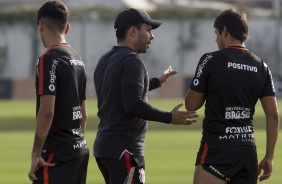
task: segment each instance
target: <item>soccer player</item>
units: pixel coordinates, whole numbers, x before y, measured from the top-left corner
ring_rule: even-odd
[[[259,176],[260,181],[268,179],[271,175],[274,152],[279,130],[279,117],[274,87],[270,70],[266,64],[257,56],[251,52],[245,47],[244,43],[248,36],[248,26],[245,12],[234,9],[228,9],[221,12],[215,19],[214,24],[216,40],[219,50],[214,52],[204,54],[199,61],[195,74],[185,100],[185,106],[187,110],[198,110],[205,102],[205,116],[203,122],[203,127],[202,138],[196,161],[196,166],[194,176],[194,184],[256,184]],[[260,99],[266,118],[266,131],[267,137],[266,152],[264,157],[258,166],[257,155],[254,134],[253,116],[255,112],[255,106],[259,98]]]
[[[147,120],[153,121],[157,121],[165,123],[189,125],[195,121],[197,116],[195,112],[180,111],[181,104],[176,106],[171,112],[167,112],[159,110],[151,106],[147,101],[147,97],[148,91],[160,87],[172,75],[176,74],[175,70],[169,68],[158,78],[149,79],[148,73],[143,58],[138,54],[146,53],[154,37],[152,31],[160,26],[161,22],[150,18],[146,12],[136,9],[126,9],[119,14],[116,18],[114,26],[116,30],[116,34],[118,46],[115,46],[101,57],[94,72],[94,81],[98,103],[98,116],[100,119],[97,135],[94,144],[94,156],[107,184],[141,184],[145,183],[144,143],[145,136],[147,129]]]
[[[85,94],[86,82],[86,74],[84,66],[78,53],[66,42],[65,37],[69,29],[69,25],[67,22],[69,14],[67,7],[59,1],[49,1],[42,6],[37,12],[38,29],[43,44],[47,49],[45,53],[40,56],[36,69],[36,92],[37,98],[36,115],[37,113],[35,135],[32,152],[31,168],[28,177],[35,184],[44,184],[48,183],[53,184],[65,183],[72,184],[85,184],[89,157],[89,150],[84,137],[84,133],[86,125],[86,98]]]

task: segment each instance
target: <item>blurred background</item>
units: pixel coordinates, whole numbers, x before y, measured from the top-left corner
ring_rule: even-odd
[[[281,14],[282,0],[220,0],[216,1],[208,0],[63,0],[70,10],[70,21],[71,29],[67,36],[68,43],[79,52],[85,64],[89,80],[88,81],[87,94],[88,98],[95,98],[92,75],[99,58],[116,43],[115,33],[113,23],[117,13],[128,6],[145,10],[155,19],[163,20],[161,27],[153,31],[155,38],[148,53],[143,54],[151,77],[158,76],[169,66],[179,71],[178,75],[171,78],[169,82],[162,88],[150,93],[151,97],[162,98],[183,98],[189,86],[199,59],[205,53],[217,50],[213,25],[214,18],[220,11],[227,8],[236,7],[247,12],[249,24],[249,38],[246,43],[247,48],[255,53],[265,61],[272,71],[278,96],[282,96],[281,48],[282,39],[281,32]],[[36,64],[39,57],[44,51],[41,41],[37,32],[36,15],[37,10],[46,0],[0,0],[0,99],[35,99],[35,89],[34,85]]]
[[[125,8],[130,7],[142,9],[148,12],[152,18],[161,20],[163,24],[157,29],[153,31],[154,39],[148,53],[142,54],[144,58],[151,77],[158,76],[169,66],[179,71],[178,75],[171,77],[167,83],[159,89],[150,92],[150,105],[163,110],[169,111],[177,104],[182,102],[194,74],[198,61],[203,54],[217,50],[216,37],[213,26],[214,19],[221,10],[233,7],[243,10],[247,13],[249,25],[249,38],[246,43],[246,47],[264,60],[272,71],[278,97],[282,97],[282,51],[281,14],[282,0],[161,0],[62,0],[70,10],[70,30],[67,36],[68,43],[80,53],[86,67],[88,78],[87,89],[88,103],[88,122],[86,136],[92,155],[94,141],[99,120],[97,116],[97,104],[93,81],[93,73],[99,58],[116,44],[114,21],[117,14]],[[35,68],[39,57],[45,51],[38,34],[36,16],[38,8],[47,0],[0,0],[0,138],[1,142],[0,155],[0,183],[7,184],[18,184],[29,183],[27,176],[30,165],[30,152],[32,147],[35,125]],[[184,184],[191,183],[193,178],[194,162],[201,136],[201,122],[204,112],[204,107],[198,111],[200,117],[197,124],[190,126],[173,126],[156,122],[149,123],[149,129],[146,141],[146,180],[155,184]],[[265,117],[259,102],[254,119],[259,158],[262,158],[265,152]],[[281,184],[282,178],[281,172],[282,168],[282,141],[279,137],[273,175],[267,184]],[[87,183],[104,184],[102,176],[93,157],[90,157],[88,170]],[[282,108],[282,100],[280,99],[277,104]]]

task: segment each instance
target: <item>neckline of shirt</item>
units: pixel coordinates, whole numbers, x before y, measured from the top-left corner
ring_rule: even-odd
[[[59,46],[63,46],[67,47],[71,46],[67,43],[59,43],[52,45],[51,48]]]
[[[225,48],[229,48],[239,50],[249,50],[244,46],[243,45],[241,46],[231,45]]]

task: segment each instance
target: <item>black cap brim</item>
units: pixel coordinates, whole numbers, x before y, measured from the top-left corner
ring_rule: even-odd
[[[151,18],[150,22],[146,22],[153,27],[151,28],[154,29],[155,29],[159,27],[159,26],[163,23],[157,20],[152,20]]]

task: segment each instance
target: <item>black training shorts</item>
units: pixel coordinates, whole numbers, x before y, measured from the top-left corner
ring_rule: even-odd
[[[40,168],[36,173],[37,180],[34,181],[33,184],[60,184],[64,183],[73,184],[86,184],[87,169],[88,165],[89,156],[89,152],[85,153],[85,154],[68,161],[60,161],[58,160],[60,159],[55,157],[57,156],[52,153],[50,153],[47,157],[46,161],[49,163],[55,163],[55,166],[51,167],[47,167],[47,166]]]
[[[199,150],[197,158],[196,165],[202,165],[203,169],[204,169],[218,178],[227,181],[228,184],[257,184],[258,172],[258,161],[257,157],[256,146],[252,145],[236,146],[229,146],[213,148],[208,147],[203,145]]]
[[[144,158],[145,157],[141,156],[136,157],[126,152],[120,157],[122,158],[118,159],[106,158],[96,157],[96,161],[99,168],[104,178],[106,184],[145,184],[145,167]]]

